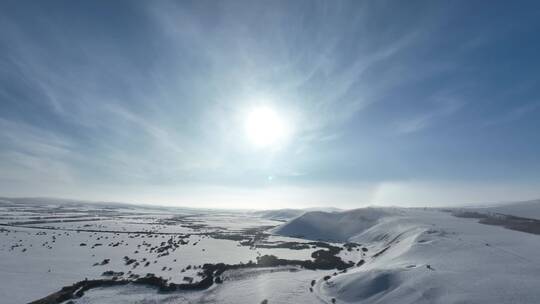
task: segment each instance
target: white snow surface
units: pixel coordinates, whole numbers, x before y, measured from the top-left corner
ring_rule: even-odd
[[[82,298],[73,299],[73,303],[233,303],[237,304],[260,303],[264,298],[270,303],[333,303],[393,303],[532,303],[540,303],[540,235],[511,230],[502,227],[482,224],[476,218],[460,218],[439,209],[421,208],[365,208],[339,212],[308,212],[277,227],[268,241],[303,242],[298,236],[314,240],[332,240],[334,246],[342,246],[345,242],[357,244],[349,250],[342,250],[338,256],[357,265],[345,271],[313,271],[290,266],[274,268],[233,270],[223,273],[224,282],[203,291],[160,293],[149,287],[131,285],[88,290]],[[121,206],[123,211],[109,214],[110,210],[100,207],[75,206],[71,209],[37,205],[31,207],[5,200],[0,208],[0,285],[0,303],[12,304],[30,302],[84,278],[99,278],[104,270],[127,271],[143,275],[149,272],[168,278],[173,282],[181,282],[184,276],[194,276],[197,270],[180,271],[188,266],[211,262],[237,263],[252,260],[263,254],[273,254],[281,258],[306,260],[315,249],[293,250],[283,248],[265,249],[240,246],[238,241],[214,238],[197,233],[204,231],[235,231],[251,227],[276,225],[280,222],[235,212],[153,211]],[[167,256],[159,257],[145,250],[144,242],[156,246],[171,237],[190,232],[189,243]],[[124,264],[124,255],[138,259],[147,258],[152,264],[135,268]],[[504,213],[518,216],[525,209],[519,203],[515,209],[507,205]],[[533,204],[527,204],[528,214],[540,214]],[[184,220],[169,224],[164,220],[187,216]],[[111,259],[107,265],[92,266],[105,259]],[[187,224],[206,224],[199,228]],[[104,245],[92,248],[97,242]],[[118,247],[108,245],[120,242]]]
[[[331,207],[327,207],[323,208],[321,207],[319,208],[293,209],[281,209],[265,210],[257,211],[253,212],[253,214],[261,217],[267,219],[283,221],[290,220],[297,217],[309,212],[319,211],[324,212],[338,212],[343,210]]]
[[[297,217],[307,212],[305,210],[297,209],[278,209],[276,210],[271,210],[257,211],[252,214],[254,214],[266,219],[279,220],[289,220],[293,218]]]
[[[363,244],[370,250],[363,257],[366,263],[345,273],[334,276],[328,281],[318,281],[316,290],[328,303],[334,297],[338,303],[524,303],[540,303],[540,236],[536,235],[478,223],[476,219],[456,218],[449,213],[431,209],[384,209],[369,208],[349,211],[338,214],[309,213],[278,228],[276,232],[285,231],[287,235],[302,234],[315,238],[331,237],[333,231],[340,239]],[[360,219],[364,217],[368,220],[362,224],[350,219]]]
[[[352,236],[365,230],[377,224],[383,218],[400,212],[400,210],[395,208],[365,208],[339,212],[325,212],[319,211],[309,212],[288,222],[273,231],[277,234],[288,236],[302,237],[307,239],[320,240],[345,241]]]

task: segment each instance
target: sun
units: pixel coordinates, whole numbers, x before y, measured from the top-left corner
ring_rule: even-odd
[[[252,144],[257,147],[274,147],[279,145],[286,137],[288,132],[288,128],[284,118],[271,108],[266,106],[260,106],[262,107],[257,107],[248,112],[245,124],[245,129],[247,137]]]

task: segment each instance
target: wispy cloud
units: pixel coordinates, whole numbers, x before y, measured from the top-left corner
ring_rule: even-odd
[[[529,102],[531,103],[522,104],[499,116],[494,118],[485,120],[482,125],[485,127],[493,126],[495,125],[509,123],[520,119],[528,115],[532,114],[536,112],[540,109],[540,102]]]
[[[275,186],[281,180],[296,186],[324,181],[329,183],[392,179],[401,173],[397,167],[380,168],[392,157],[380,151],[392,151],[395,147],[384,138],[389,132],[400,140],[417,131],[436,136],[437,127],[460,119],[486,126],[534,118],[539,107],[535,82],[514,103],[489,103],[500,85],[513,92],[517,84],[486,75],[493,65],[478,59],[479,50],[500,46],[502,27],[489,28],[485,20],[467,19],[469,31],[455,24],[460,5],[433,3],[419,10],[410,3],[405,10],[398,4],[386,2],[341,2],[331,5],[321,2],[185,2],[163,1],[154,4],[121,2],[109,7],[119,18],[104,18],[98,4],[91,11],[75,4],[47,11],[47,3],[21,3],[16,11],[12,5],[0,4],[0,169],[2,178],[44,185],[42,175],[49,172],[56,181],[56,190],[64,183],[90,189],[115,185],[145,189],[170,189],[183,185],[249,188]],[[293,127],[293,136],[278,149],[255,150],[246,139],[244,122],[247,110],[259,104],[271,104]],[[406,176],[429,176],[433,171],[419,169]],[[423,162],[423,156],[408,155],[407,163]],[[491,120],[477,109],[490,109]],[[474,146],[462,147],[474,156]],[[270,186],[267,179],[269,175],[277,177]],[[444,163],[460,162],[448,156]],[[392,163],[404,163],[399,159],[391,159]],[[528,78],[539,79],[529,71]]]
[[[400,134],[406,134],[418,132],[449,116],[456,114],[464,105],[463,101],[458,99],[454,99],[454,97],[444,96],[446,97],[438,97],[432,102],[433,108],[428,111],[424,111],[412,117],[397,123],[396,132]]]

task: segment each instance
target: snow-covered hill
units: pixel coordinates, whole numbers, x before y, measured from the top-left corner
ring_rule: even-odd
[[[318,208],[296,209],[284,209],[268,210],[256,211],[252,213],[255,215],[267,219],[283,221],[287,221],[302,215],[308,212],[320,211],[330,213],[343,211],[341,209],[330,207],[326,207],[324,208]]]
[[[367,252],[348,252],[350,260],[363,259],[365,263],[345,273],[339,273],[327,280],[317,280],[315,291],[323,301],[330,302],[333,297],[340,303],[540,303],[540,254],[540,235],[510,230],[499,226],[485,225],[472,218],[458,218],[447,212],[431,209],[403,209],[368,208],[336,213],[326,213],[318,212],[308,213],[279,227],[275,232],[287,235],[304,235],[311,238],[333,238],[362,244]]]
[[[284,221],[292,219],[306,213],[306,211],[301,209],[279,209],[275,210],[269,210],[257,211],[253,213],[253,214],[261,217],[267,219]]]
[[[281,235],[299,237],[316,240],[345,241],[351,237],[375,225],[382,218],[400,213],[400,209],[380,208],[365,208],[339,212],[328,212],[316,211],[306,213],[296,218],[277,228],[274,232]]]

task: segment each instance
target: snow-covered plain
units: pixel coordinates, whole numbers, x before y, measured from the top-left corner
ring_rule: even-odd
[[[271,254],[281,258],[306,260],[315,249],[289,250],[285,248],[255,248],[240,245],[240,241],[225,238],[230,234],[234,236],[246,229],[275,226],[281,223],[246,214],[206,210],[203,214],[177,209],[171,211],[144,209],[133,207],[111,208],[106,206],[71,204],[65,202],[40,204],[3,199],[0,203],[0,293],[1,303],[24,303],[36,300],[85,278],[92,279],[103,278],[102,273],[109,270],[143,276],[150,272],[176,283],[185,282],[184,277],[196,278],[202,264],[219,262],[233,264],[255,261],[258,256]],[[175,250],[157,251],[170,240],[186,242]],[[271,242],[305,241],[286,237],[272,236],[266,241]],[[127,266],[124,257],[137,260]]]
[[[25,303],[42,298],[80,280],[102,278],[103,271],[123,272],[122,278],[153,273],[175,283],[185,282],[185,277],[196,278],[202,264],[207,263],[237,264],[255,260],[262,255],[274,255],[279,258],[293,260],[311,260],[313,251],[322,250],[313,241],[321,240],[340,249],[337,257],[353,266],[345,270],[308,270],[294,265],[227,270],[222,274],[223,283],[198,291],[159,292],[153,287],[132,284],[90,289],[81,297],[72,299],[73,303],[258,303],[266,300],[270,303],[401,303],[540,303],[540,235],[508,229],[499,225],[488,225],[471,216],[457,217],[459,209],[403,208],[367,208],[338,212],[300,212],[288,210],[270,212],[227,212],[212,210],[142,208],[128,205],[106,205],[47,201],[41,204],[33,201],[1,199],[0,205],[0,295],[2,304]],[[245,244],[245,238],[252,238],[254,230],[274,233]],[[183,243],[175,249],[160,251],[169,241],[174,244]],[[305,244],[310,246],[293,249],[275,244]],[[526,210],[540,210],[540,205],[529,203]],[[513,215],[511,205],[505,205],[505,211]],[[473,209],[478,212],[495,212],[491,210]],[[290,220],[284,223],[283,216],[290,216]],[[126,256],[136,262],[126,263]]]

